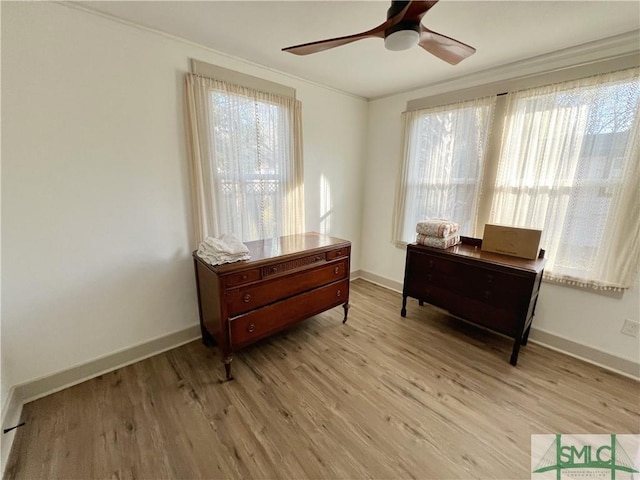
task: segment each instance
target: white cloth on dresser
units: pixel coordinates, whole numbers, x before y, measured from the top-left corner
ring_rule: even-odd
[[[456,233],[442,238],[420,234],[417,235],[416,243],[427,246],[436,248],[445,249],[451,247],[460,243],[460,235]]]
[[[448,237],[458,232],[460,227],[459,224],[445,219],[429,219],[417,223],[416,228],[416,233],[421,234],[426,236],[442,238]]]
[[[249,250],[234,234],[223,234],[218,238],[208,237],[198,246],[197,255],[211,265],[215,265],[250,259]]]

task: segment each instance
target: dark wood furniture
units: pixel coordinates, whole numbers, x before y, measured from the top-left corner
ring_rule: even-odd
[[[195,267],[202,338],[206,345],[217,343],[221,351],[227,379],[231,379],[232,352],[286,328],[297,322],[339,305],[344,307],[344,323],[347,319],[349,304],[350,242],[317,233],[307,233],[245,243],[250,251],[250,260],[211,266],[193,253]]]
[[[462,243],[448,249],[438,249],[411,243],[407,247],[401,316],[406,317],[406,302],[408,296],[418,299],[421,306],[424,301],[448,311],[454,315],[513,338],[514,342],[510,363],[516,366],[520,345],[526,345],[534,314],[545,263],[544,250],[540,250],[539,258],[530,260],[488,252],[481,251],[482,240],[463,236]]]

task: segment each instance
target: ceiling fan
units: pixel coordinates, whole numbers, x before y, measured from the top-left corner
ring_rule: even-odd
[[[456,40],[433,31],[421,24],[422,17],[436,4],[438,0],[432,1],[392,1],[387,13],[387,20],[373,29],[352,35],[324,40],[284,48],[281,50],[300,55],[306,55],[348,44],[361,39],[374,37],[383,38],[387,49],[395,51],[408,49],[417,44],[427,51],[450,64],[455,65],[475,52],[475,48]]]

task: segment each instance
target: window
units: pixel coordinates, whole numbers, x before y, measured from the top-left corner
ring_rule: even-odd
[[[396,217],[395,241],[412,241],[415,237],[416,222],[426,218],[455,218],[461,225],[461,234],[472,235],[475,228],[482,173],[487,147],[487,141],[496,98],[487,98],[424,111],[404,112],[403,117],[406,139],[405,149],[407,161],[401,176],[396,203],[402,213]]]
[[[472,200],[465,200],[457,210],[448,206],[436,215],[469,224],[468,217],[477,218],[478,202],[490,204],[489,222],[523,227],[543,229],[541,246],[547,250],[546,279],[601,289],[620,290],[632,286],[640,255],[640,199],[639,195],[640,173],[639,147],[640,139],[640,85],[637,68],[508,94],[503,112],[494,122],[502,131],[500,146],[496,154],[487,158],[478,177],[486,179],[487,186]],[[431,161],[409,149],[404,157],[408,169],[425,168],[414,165]],[[413,233],[406,227],[400,240],[412,241]],[[414,207],[404,209],[404,222],[416,223],[405,215]],[[465,233],[473,234],[474,228],[465,228]],[[442,192],[452,191],[450,183]],[[458,213],[462,208],[467,214]]]
[[[208,236],[218,236],[224,233],[235,233],[243,242],[303,232],[303,186],[300,123],[300,102],[293,98],[272,94],[193,74],[187,74],[187,94],[195,199],[197,242]]]

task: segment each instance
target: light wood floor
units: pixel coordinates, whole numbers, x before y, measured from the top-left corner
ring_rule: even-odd
[[[351,478],[466,478],[531,478],[530,435],[537,433],[640,433],[640,383],[533,344],[522,347],[517,368],[508,364],[511,340],[473,327],[410,299],[406,319],[399,316],[402,296],[358,279],[352,285],[349,321],[342,326],[342,308],[336,308],[236,354],[233,364],[235,381],[222,382],[223,370],[217,351],[194,342],[25,405],[22,420],[27,422],[17,433],[5,475],[7,479],[140,478],[153,479],[234,478]]]

